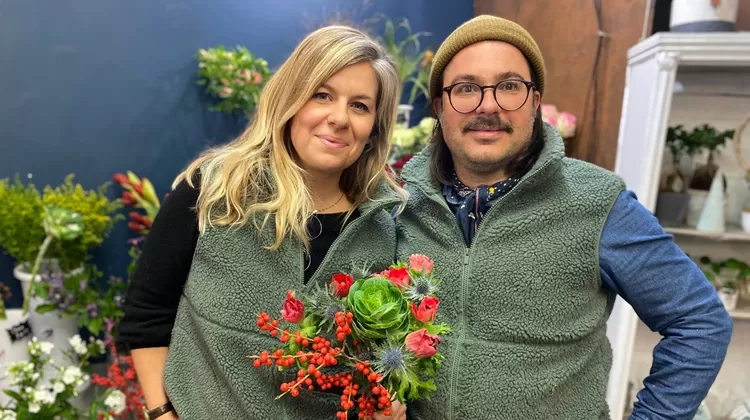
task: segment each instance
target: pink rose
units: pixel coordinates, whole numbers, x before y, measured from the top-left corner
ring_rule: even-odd
[[[428,257],[424,255],[418,254],[414,254],[409,257],[409,265],[411,269],[417,272],[425,271],[424,272],[425,275],[429,275],[433,268],[434,264],[433,260]]]
[[[436,297],[432,296],[428,296],[423,299],[418,306],[412,302],[411,303],[412,312],[417,320],[421,322],[426,323],[432,322],[435,318],[439,303],[439,301]]]
[[[288,322],[293,323],[297,323],[301,322],[304,316],[304,306],[303,302],[299,300],[294,297],[294,293],[290,289],[287,293],[287,298],[283,304],[283,308],[281,312],[282,317]]]
[[[557,130],[563,138],[570,138],[575,135],[576,123],[576,117],[572,114],[568,112],[561,112],[557,120],[556,128]]]
[[[421,329],[416,331],[415,331],[406,336],[405,342],[406,348],[414,353],[417,358],[428,358],[434,356],[437,352],[436,345],[440,343],[438,335],[428,334],[426,329]]]
[[[263,79],[262,75],[258,72],[253,72],[252,77],[253,75],[253,81],[255,84],[259,84],[262,83]]]

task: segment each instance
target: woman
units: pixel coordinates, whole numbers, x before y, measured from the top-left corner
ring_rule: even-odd
[[[317,30],[304,39],[265,87],[251,126],[235,141],[204,153],[176,178],[173,190],[154,221],[129,288],[124,318],[119,327],[119,343],[130,349],[149,410],[169,411],[158,419],[333,419],[341,397],[327,393],[302,394],[274,401],[280,381],[271,369],[254,369],[246,356],[278,345],[278,341],[260,332],[255,322],[258,312],[279,310],[287,290],[326,285],[333,273],[371,264],[373,270],[387,268],[395,256],[395,227],[387,208],[405,201],[406,195],[384,172],[400,86],[397,68],[382,48],[361,32],[348,27],[334,26]]]

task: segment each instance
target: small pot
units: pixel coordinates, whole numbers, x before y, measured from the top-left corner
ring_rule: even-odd
[[[29,319],[29,315],[22,315],[22,309],[6,309],[6,320],[0,320],[0,366],[6,366],[11,363],[28,360],[28,356],[26,352],[26,348],[32,337],[33,333]],[[5,377],[5,367],[0,374],[0,389],[10,389],[10,384],[9,379]],[[0,406],[6,406],[12,399],[4,393],[0,392]]]
[[[714,6],[714,2],[709,0],[672,0],[670,16],[670,31],[675,32],[727,32],[734,31],[739,9],[739,0],[722,0]]]
[[[667,227],[679,227],[683,225],[687,215],[691,196],[686,193],[664,192],[659,192],[655,214],[662,226]]]
[[[743,211],[742,215],[741,216],[741,224],[743,229],[745,233],[750,233],[750,211]]]
[[[736,309],[739,296],[738,290],[721,287],[718,292],[718,296],[724,305],[727,311],[732,311]]]

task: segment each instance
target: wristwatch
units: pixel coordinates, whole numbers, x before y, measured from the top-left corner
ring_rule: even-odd
[[[167,413],[175,411],[171,402],[167,402],[167,403],[151,410],[149,410],[144,406],[142,411],[144,416],[145,420],[153,420]]]

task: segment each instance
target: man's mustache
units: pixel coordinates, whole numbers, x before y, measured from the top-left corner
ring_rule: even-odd
[[[497,115],[493,116],[483,116],[475,118],[466,123],[461,131],[464,133],[475,130],[490,130],[505,131],[512,135],[513,131],[513,125],[508,121],[503,121]]]

